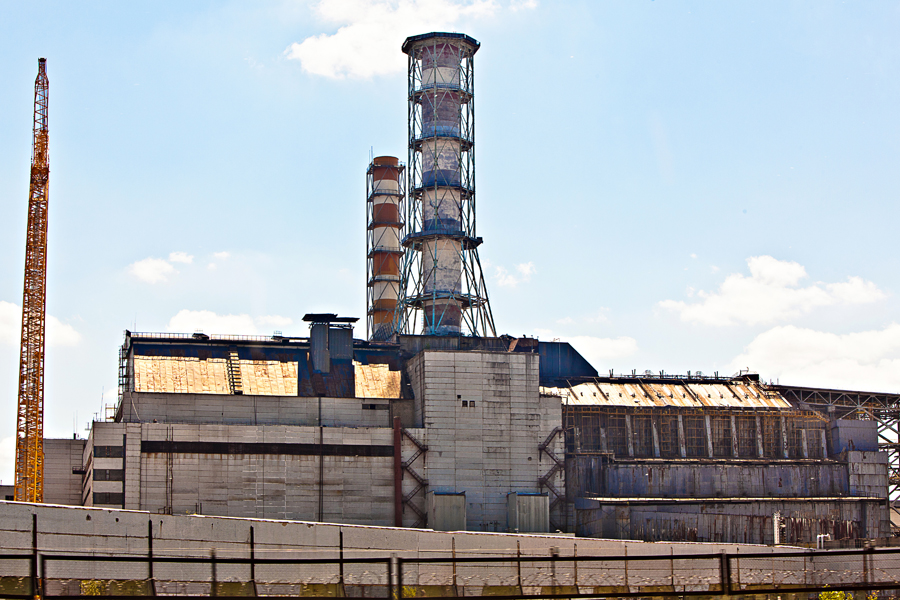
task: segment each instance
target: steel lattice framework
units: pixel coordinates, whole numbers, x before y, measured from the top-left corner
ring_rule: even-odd
[[[900,394],[874,393],[777,385],[773,387],[795,406],[806,406],[834,413],[834,418],[854,417],[875,421],[877,425],[879,449],[888,453],[888,493],[892,506],[892,511],[900,512],[900,508],[896,504],[900,499]]]
[[[401,269],[400,295],[395,331],[405,334],[495,336],[496,332],[477,248],[483,240],[476,236],[474,125],[474,56],[480,44],[467,35],[450,33],[431,33],[408,38],[402,48],[408,56],[408,192],[403,206],[404,224],[402,243],[406,250]]]
[[[46,59],[40,58],[35,87],[32,163],[31,167],[22,316],[22,326],[18,396],[15,480],[15,501],[43,502],[43,397],[44,381],[45,325],[49,163],[48,146],[48,104],[49,84],[46,72]]]

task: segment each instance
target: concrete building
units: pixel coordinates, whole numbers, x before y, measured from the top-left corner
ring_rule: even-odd
[[[375,343],[352,339],[352,319],[310,314],[311,334],[306,338],[127,333],[121,355],[121,395],[113,420],[96,422],[87,441],[61,440],[68,449],[47,457],[59,503],[141,510],[162,514],[192,514],[476,531],[564,531],[586,537],[738,543],[814,544],[819,535],[848,540],[889,536],[887,454],[879,451],[874,421],[834,418],[834,412],[791,404],[782,392],[748,373],[735,378],[644,376],[601,377],[570,345],[529,339],[399,336],[397,343]],[[84,444],[81,464],[70,457],[78,444]]]
[[[386,156],[374,158],[367,169],[367,341],[353,338],[354,318],[310,313],[308,337],[254,337],[126,332],[119,363],[120,398],[113,417],[95,423],[87,440],[47,440],[45,501],[94,507],[123,508],[168,515],[187,514],[489,532],[566,532],[588,537],[760,544],[815,544],[822,535],[848,543],[891,535],[888,500],[900,493],[900,395],[774,386],[747,372],[732,377],[652,374],[603,377],[569,344],[497,335],[477,251],[483,241],[475,232],[474,137],[474,56],[481,44],[462,33],[430,33],[408,38],[402,47],[408,58],[408,164]]]

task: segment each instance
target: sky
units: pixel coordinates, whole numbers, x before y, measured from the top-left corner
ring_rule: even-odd
[[[307,335],[301,316],[310,311],[365,317],[365,170],[371,153],[406,158],[406,56],[399,49],[404,37],[431,31],[463,31],[480,41],[475,79],[478,236],[497,332],[570,341],[601,372],[731,373],[750,368],[768,382],[900,393],[900,273],[895,266],[900,205],[900,3],[744,1],[353,0],[229,2],[0,2],[0,482],[12,482],[17,378],[34,83],[38,57],[46,57],[50,88],[50,201],[45,436],[85,436],[88,423],[116,401],[117,353],[125,331]]]

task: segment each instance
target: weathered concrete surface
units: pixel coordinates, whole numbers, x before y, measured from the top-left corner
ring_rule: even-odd
[[[93,590],[135,589],[150,585],[146,564],[104,563],[102,556],[148,556],[152,531],[153,557],[249,558],[252,550],[256,558],[366,558],[374,562],[344,565],[344,586],[386,598],[387,573],[385,560],[394,555],[406,560],[441,557],[449,561],[443,564],[404,563],[403,585],[410,586],[410,595],[434,594],[439,585],[461,595],[497,594],[508,588],[535,595],[566,589],[579,593],[614,591],[713,591],[720,585],[719,557],[677,560],[687,555],[766,554],[774,559],[753,559],[751,572],[739,573],[741,583],[753,583],[752,576],[770,577],[773,570],[784,583],[809,583],[811,575],[804,560],[780,561],[778,554],[796,549],[727,544],[657,543],[547,536],[417,530],[301,522],[151,514],[147,512],[0,502],[0,552],[32,554],[32,515],[37,515],[37,552],[43,556],[74,553],[94,555],[91,562],[46,562],[51,572],[41,572],[55,594],[67,590],[79,596]],[[341,581],[337,563],[311,567],[256,565],[257,592],[263,594],[310,595],[311,586],[328,596]],[[154,569],[156,592],[209,594],[213,579],[209,564],[191,565],[156,562]],[[215,579],[218,593],[250,592],[239,587],[249,585],[249,567],[245,564],[218,565]],[[518,555],[540,559],[517,565],[501,561],[484,566],[464,561],[471,557],[503,557]],[[624,557],[656,556],[658,561],[624,561]],[[554,559],[579,556],[579,564]]]
[[[803,497],[807,498],[847,496],[887,497],[887,453],[865,452],[850,452],[839,456],[836,460],[820,461],[696,460],[670,460],[612,461],[594,456],[577,456],[569,459],[568,478],[570,496],[693,498],[704,497],[738,498],[745,497]]]
[[[146,555],[148,548],[148,523],[152,527],[154,556],[207,556],[214,547],[218,556],[249,557],[250,526],[254,528],[256,557],[295,556],[338,557],[342,535],[345,558],[389,557],[392,552],[404,558],[451,557],[454,544],[458,557],[489,556],[520,552],[525,556],[549,556],[550,548],[557,548],[560,556],[622,555],[655,554],[661,555],[730,552],[765,552],[776,550],[760,546],[743,546],[734,544],[646,543],[637,541],[575,538],[568,536],[458,532],[437,532],[429,530],[193,515],[164,515],[129,510],[45,505],[0,501],[0,551],[32,551],[32,515],[37,515],[38,547],[41,552],[93,552],[109,555]]]
[[[69,438],[59,439],[51,439],[45,438],[43,443],[44,457],[44,503],[80,505],[82,500],[82,475],[76,471],[82,471],[82,456],[86,440]]]
[[[539,392],[539,355],[526,353],[487,352],[465,352],[424,350],[411,359],[406,368],[416,398],[418,417],[423,421],[422,439],[428,447],[423,469],[430,491],[467,493],[467,529],[471,531],[504,531],[507,526],[507,495],[511,492],[535,493],[550,490],[552,505],[557,490],[561,495],[564,490],[564,470],[556,468],[548,452],[562,460],[564,451],[562,435],[550,437],[561,425],[561,409],[558,398],[541,396]],[[549,439],[546,453],[538,447]],[[566,526],[557,513],[558,527]]]
[[[801,545],[815,544],[817,534],[830,534],[834,540],[852,538],[883,537],[884,500],[855,498],[769,500],[764,498],[675,500],[634,498],[633,500],[596,498],[576,500],[577,535],[591,537],[637,539],[648,541],[673,540],[708,542],[728,541],[752,544],[774,544],[773,514],[779,513],[785,524],[783,543]]]

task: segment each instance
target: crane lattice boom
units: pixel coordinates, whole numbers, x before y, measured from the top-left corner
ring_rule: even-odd
[[[49,84],[46,72],[46,59],[40,57],[38,74],[35,83],[33,146],[28,213],[23,301],[18,398],[15,479],[15,501],[43,502],[43,408],[45,328],[46,274],[49,163],[48,148],[48,100]]]

